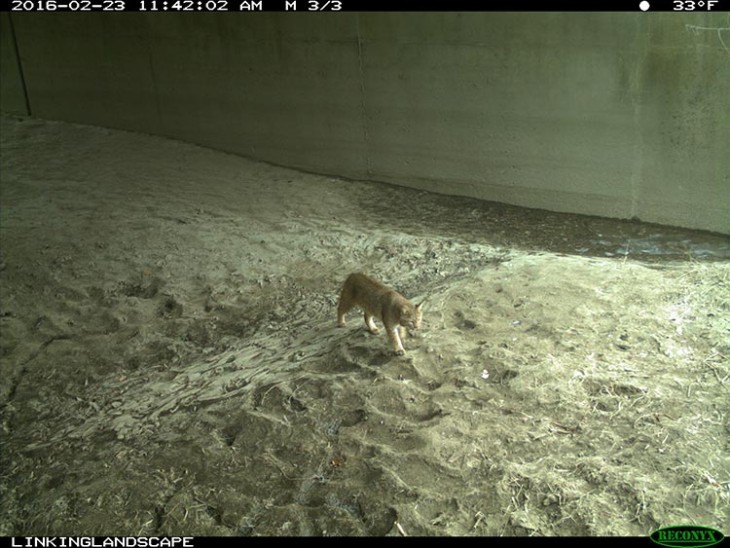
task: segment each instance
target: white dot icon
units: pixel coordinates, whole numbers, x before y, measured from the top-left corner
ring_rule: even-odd
[[[640,2],[639,7],[642,11],[648,11],[650,7],[650,5],[648,1],[644,0]]]

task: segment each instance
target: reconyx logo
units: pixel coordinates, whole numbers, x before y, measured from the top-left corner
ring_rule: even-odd
[[[707,547],[719,543],[724,539],[724,535],[717,530],[705,527],[704,526],[674,526],[663,528],[653,532],[650,536],[651,540],[660,545],[672,548]]]

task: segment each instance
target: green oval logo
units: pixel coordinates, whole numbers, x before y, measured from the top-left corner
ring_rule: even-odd
[[[674,548],[707,547],[721,542],[725,537],[720,531],[707,527],[686,525],[688,526],[672,526],[656,530],[650,536],[651,540],[656,543],[663,546]]]

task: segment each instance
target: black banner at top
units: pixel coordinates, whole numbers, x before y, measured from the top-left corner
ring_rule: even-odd
[[[161,12],[213,13],[238,12],[302,12],[306,13],[323,12],[331,13],[344,12],[591,12],[628,12],[647,13],[654,12],[699,13],[728,11],[730,0],[511,0],[356,0],[0,0],[3,11],[18,12]]]

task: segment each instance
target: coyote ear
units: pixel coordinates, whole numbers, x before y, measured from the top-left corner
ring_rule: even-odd
[[[429,297],[425,297],[421,302],[415,305],[416,308],[419,309],[423,306],[424,303],[426,303]]]

